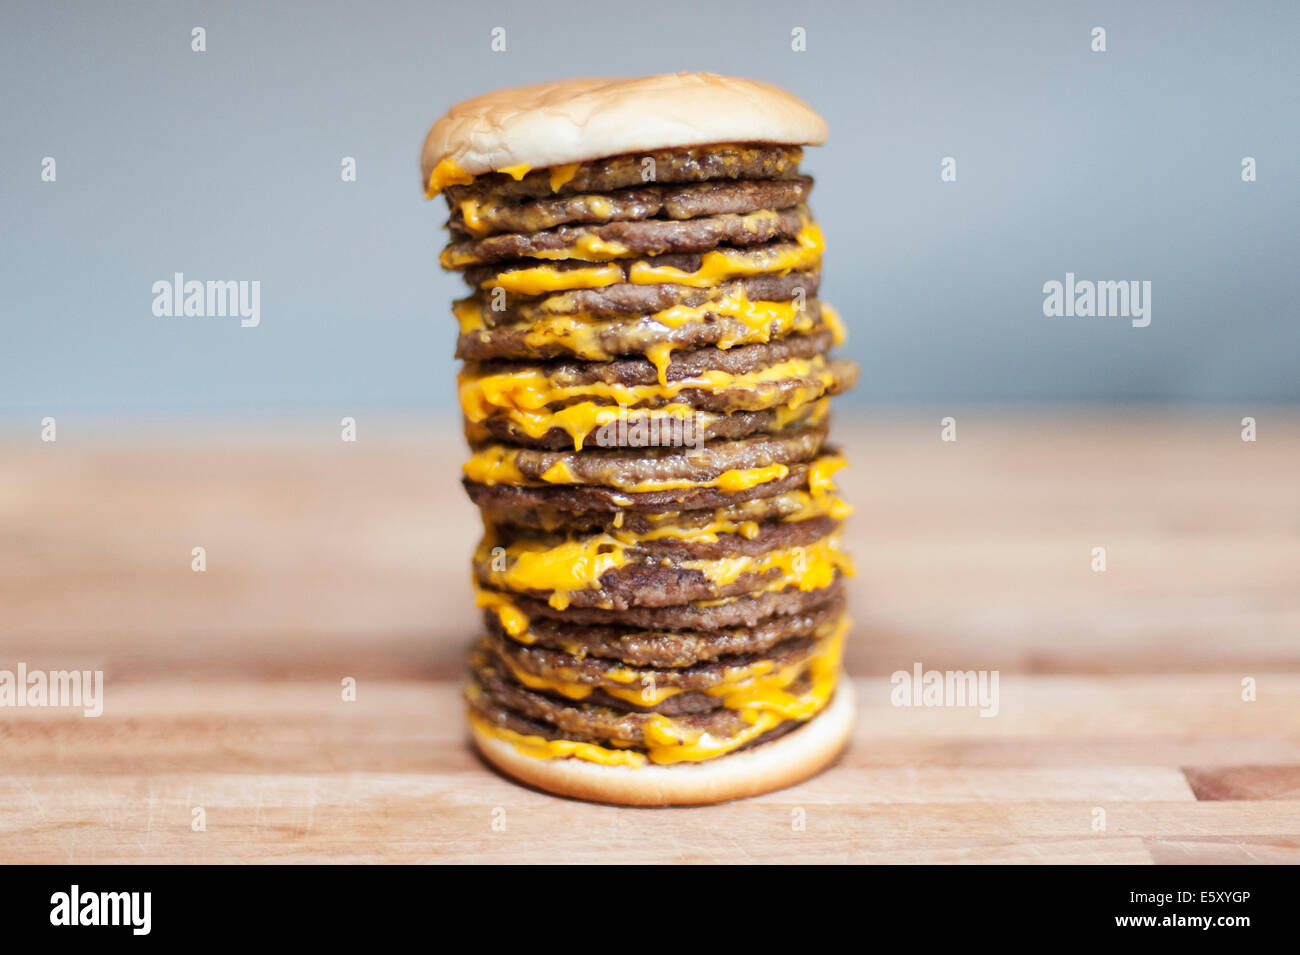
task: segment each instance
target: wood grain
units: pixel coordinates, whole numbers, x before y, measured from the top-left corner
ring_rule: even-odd
[[[106,712],[96,720],[53,709],[0,709],[0,862],[510,861],[1157,862],[1298,862],[1300,851],[1300,418],[1262,408],[1217,415],[958,414],[958,442],[939,442],[939,413],[841,421],[852,469],[840,483],[857,508],[847,536],[858,561],[849,662],[861,701],[853,745],[835,769],[794,789],[714,808],[649,810],[586,805],[519,788],[485,767],[466,746],[457,686],[464,647],[476,628],[466,584],[477,519],[454,481],[460,441],[451,422],[359,418],[359,443],[342,444],[332,420],[204,429],[129,429],[60,417],[58,444],[41,445],[37,427],[0,438],[0,667],[103,668]],[[889,674],[918,662],[931,669],[990,669],[1000,673],[1000,712],[891,706]],[[1260,441],[1241,442],[1239,418],[1257,416]],[[192,547],[207,548],[208,571],[190,571]],[[1092,547],[1106,547],[1107,571],[1091,571]],[[341,700],[340,679],[357,679],[357,701]],[[207,829],[190,826],[201,806]]]

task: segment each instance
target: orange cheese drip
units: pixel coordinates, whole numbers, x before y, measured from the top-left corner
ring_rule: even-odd
[[[556,192],[573,179],[582,164],[576,163],[552,167],[549,177],[549,185],[552,192]]]
[[[813,268],[819,264],[824,245],[821,231],[815,223],[808,222],[796,237],[797,247],[793,249],[744,251],[733,249],[716,249],[702,254],[700,270],[688,272],[669,266],[655,266],[643,261],[632,263],[626,280],[636,284],[679,284],[706,289],[728,279],[761,274],[784,274],[791,271]],[[562,271],[550,266],[531,267],[500,273],[480,284],[484,288],[502,287],[509,292],[532,295],[568,289],[599,288],[625,281],[623,272],[617,265],[585,267]]]
[[[426,188],[426,197],[432,199],[446,187],[452,185],[466,185],[474,182],[474,177],[463,170],[452,159],[443,159],[435,166],[430,175]]]

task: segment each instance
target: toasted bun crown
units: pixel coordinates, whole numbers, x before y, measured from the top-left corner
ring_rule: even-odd
[[[766,83],[705,73],[676,73],[636,79],[578,79],[496,91],[455,105],[432,126],[422,149],[421,166],[424,183],[438,164],[448,159],[466,174],[477,175],[522,164],[537,169],[628,153],[729,142],[762,142],[795,145],[823,144],[828,131],[824,120],[796,96]]]

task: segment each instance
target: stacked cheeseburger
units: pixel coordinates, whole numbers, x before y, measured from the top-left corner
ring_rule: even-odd
[[[806,205],[813,180],[800,174],[801,146],[825,141],[825,122],[794,96],[768,85],[707,74],[681,74],[626,81],[580,80],[498,92],[459,104],[433,126],[423,147],[422,170],[428,195],[444,194],[450,211],[443,267],[460,271],[471,291],[452,306],[459,323],[459,394],[471,451],[463,483],[482,513],[485,535],[473,559],[473,578],[486,629],[470,656],[469,720],[484,757],[506,772],[549,791],[607,802],[654,804],[713,802],[779,788],[820,771],[844,745],[853,713],[848,681],[838,679],[845,631],[842,578],[850,569],[837,537],[848,508],[836,495],[831,476],[844,462],[827,444],[828,397],[852,385],[853,365],[826,356],[842,334],[836,314],[817,298],[822,239]]]

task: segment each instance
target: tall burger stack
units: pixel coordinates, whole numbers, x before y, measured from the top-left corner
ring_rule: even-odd
[[[826,123],[800,100],[767,84],[707,74],[676,74],[632,80],[577,80],[495,92],[454,106],[429,132],[421,157],[427,196],[444,195],[450,214],[442,265],[460,272],[469,291],[451,307],[459,323],[459,394],[470,452],[463,484],[482,514],[485,534],[472,559],[472,578],[485,629],[470,651],[467,697],[471,733],[484,758],[518,779],[556,793],[607,802],[654,805],[721,801],[791,785],[832,762],[849,736],[854,704],[839,665],[847,629],[842,580],[852,570],[838,540],[847,510],[832,479],[844,462],[828,441],[829,398],[853,384],[855,366],[827,355],[843,336],[838,316],[818,298],[823,237],[807,206],[813,182],[799,171],[803,146],[824,142]]]

